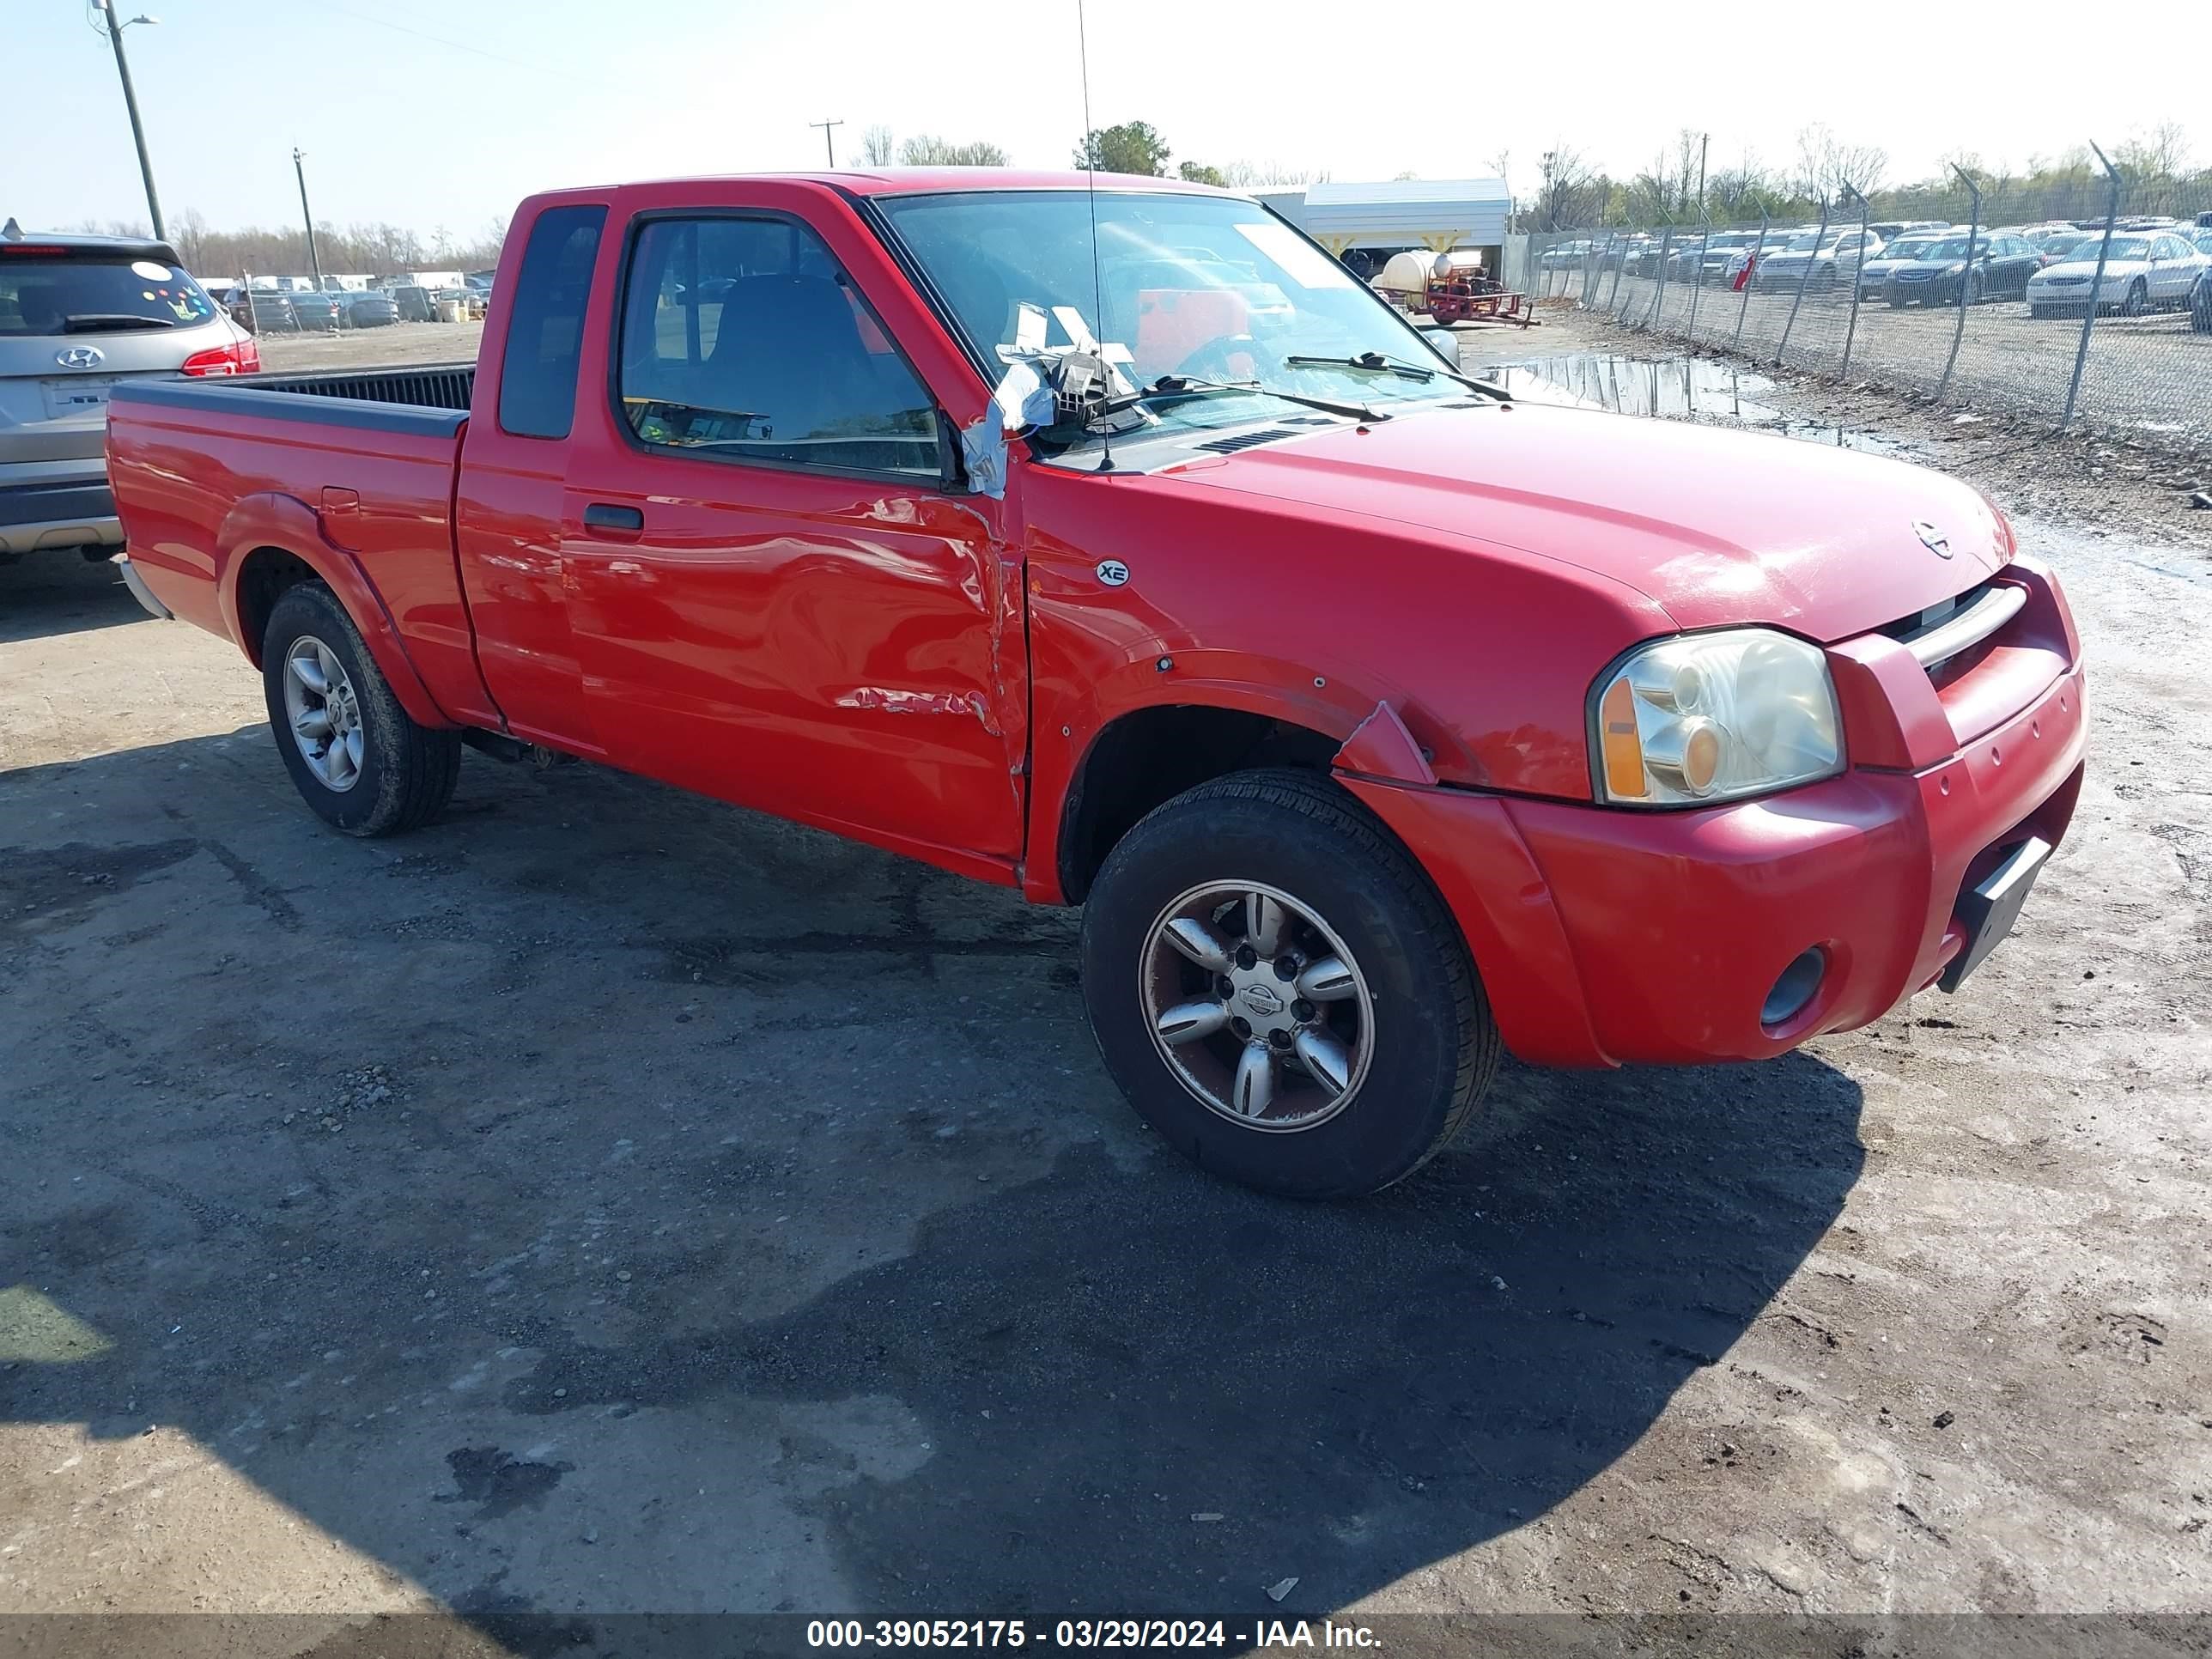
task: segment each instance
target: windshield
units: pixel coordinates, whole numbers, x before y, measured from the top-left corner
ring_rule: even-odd
[[[1812,252],[1820,245],[1820,240],[1816,233],[1808,232],[1791,236],[1782,246],[1782,252]]]
[[[1273,390],[1366,404],[1463,393],[1424,338],[1339,263],[1254,203],[1212,196],[1103,191],[1097,196],[1097,266],[1093,272],[1091,198],[1079,191],[974,192],[878,198],[884,213],[943,298],[994,380],[1018,338],[1048,349],[1078,343],[1069,325],[1085,331],[1140,388],[1169,376],[1213,382],[1253,381]],[[1261,397],[1223,395],[1160,404],[1152,411],[1170,427],[1213,427],[1281,413],[1278,402]],[[1332,364],[1289,363],[1291,357],[1351,359],[1367,354],[1418,368],[1429,380]]]
[[[1907,257],[1921,260],[1963,260],[1967,255],[1969,242],[1966,237],[1955,237],[1933,242],[1914,249]],[[1976,252],[1987,252],[1990,247],[1989,238],[1977,238],[1974,242]]]
[[[131,259],[121,255],[87,257],[73,252],[65,257],[20,252],[0,259],[0,337],[51,336],[95,327],[118,330],[198,325],[214,319],[216,308],[186,272],[161,262]]]
[[[2116,235],[2111,240],[2107,262],[2148,258],[2148,239],[2140,236]],[[2095,263],[2102,237],[2099,234],[2088,236],[2067,252],[2066,258],[2070,262]]]
[[[1937,257],[1934,250],[1948,244],[1936,242],[1932,239],[1902,239],[1891,244],[1883,252],[1881,258],[1887,260],[1909,261]]]

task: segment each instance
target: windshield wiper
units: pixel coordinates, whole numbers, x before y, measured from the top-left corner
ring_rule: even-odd
[[[1132,397],[1106,402],[1099,410],[1107,414],[1161,398],[1203,396],[1230,392],[1260,394],[1321,411],[1372,422],[1388,420],[1391,416],[1363,404],[1316,398],[1283,391],[1253,381],[1215,382],[1170,374],[1162,376]]]
[[[1447,369],[1407,363],[1371,351],[1348,357],[1296,355],[1285,359],[1285,367],[1328,367],[1358,372],[1385,373],[1425,383],[1440,374],[1479,392],[1503,401],[1511,401],[1510,394],[1500,386]]]
[[[68,333],[116,329],[168,328],[176,326],[175,321],[167,318],[135,313],[72,313],[63,319],[62,332]]]

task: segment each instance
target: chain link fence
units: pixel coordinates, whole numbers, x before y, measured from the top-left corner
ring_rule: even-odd
[[[2023,420],[2084,425],[2179,453],[2212,453],[2212,201],[2126,200],[2116,180],[2100,200],[2069,199],[2070,218],[2013,199],[1998,223],[1978,186],[1964,180],[1957,200],[1921,222],[1876,218],[1856,199],[1804,221],[1619,227],[1532,235],[1516,264],[1523,290],[1607,315],[1623,325],[1744,358],[1823,374],[1840,382],[1928,395]]]

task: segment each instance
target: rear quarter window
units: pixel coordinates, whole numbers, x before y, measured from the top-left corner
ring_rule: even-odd
[[[198,284],[183,269],[158,261],[12,252],[0,258],[0,337],[35,337],[198,325],[216,319],[216,307]]]
[[[497,422],[503,431],[514,435],[548,439],[565,439],[571,430],[585,313],[606,210],[602,205],[548,208],[533,224],[517,276],[501,375]]]

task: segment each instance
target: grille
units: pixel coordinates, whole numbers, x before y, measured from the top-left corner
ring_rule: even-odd
[[[1939,687],[1959,677],[1980,659],[1990,641],[2002,633],[2025,606],[2026,594],[2018,586],[1987,580],[1923,611],[1887,624],[1879,631],[1905,644]]]

